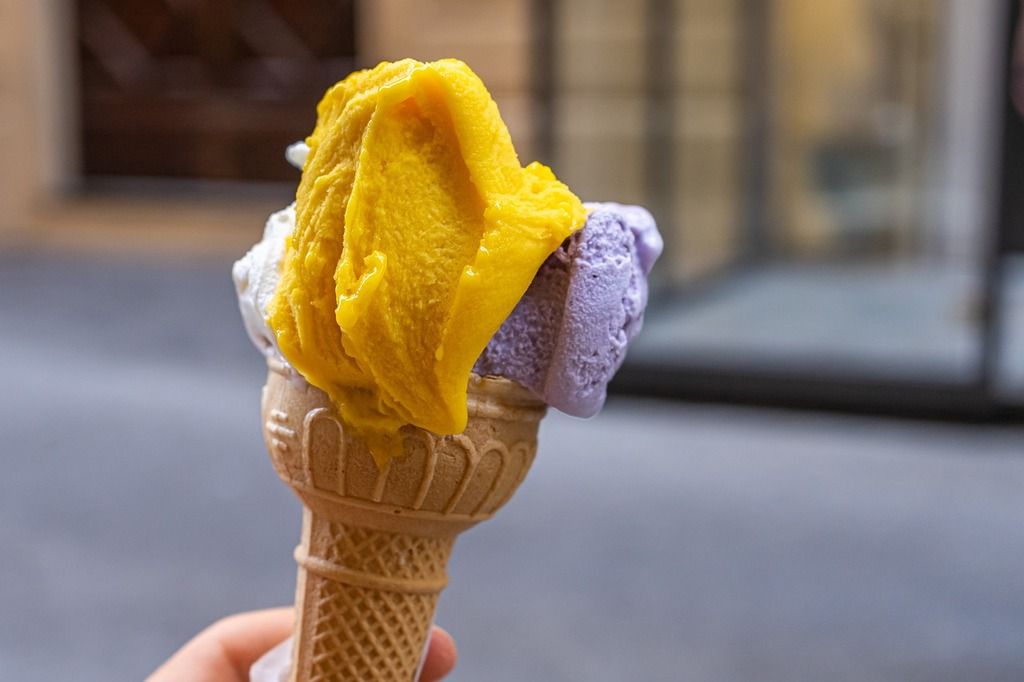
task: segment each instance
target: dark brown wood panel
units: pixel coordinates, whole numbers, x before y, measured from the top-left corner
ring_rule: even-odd
[[[83,164],[85,175],[208,178],[247,180],[293,180],[295,172],[284,163],[283,147],[309,133],[315,119],[315,105],[325,89],[355,68],[355,0],[78,0],[76,17],[79,49]]]

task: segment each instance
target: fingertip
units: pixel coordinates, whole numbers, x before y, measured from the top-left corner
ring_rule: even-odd
[[[454,640],[450,634],[441,627],[433,626],[428,652],[421,677],[421,682],[436,682],[448,674],[455,666],[457,659],[457,650]]]

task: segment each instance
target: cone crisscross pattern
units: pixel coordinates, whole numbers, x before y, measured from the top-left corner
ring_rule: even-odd
[[[371,590],[332,582],[321,577],[313,577],[318,616],[312,635],[310,682],[325,682],[391,680],[412,680],[418,661],[407,652],[422,650],[436,604],[437,594],[412,594]]]
[[[309,573],[306,577],[307,598],[315,603],[316,618],[310,631],[309,682],[412,680],[418,660],[408,652],[422,651],[436,605],[437,592],[418,593],[399,590],[369,589]],[[332,564],[349,570],[390,578],[431,581],[444,576],[454,538],[430,538],[358,527],[315,518],[313,523],[310,552]]]
[[[323,534],[334,539],[324,549],[323,558],[334,564],[340,565],[352,570],[403,579],[432,578],[445,575],[447,559],[453,542],[452,538],[431,538],[399,533],[392,533],[327,521]]]

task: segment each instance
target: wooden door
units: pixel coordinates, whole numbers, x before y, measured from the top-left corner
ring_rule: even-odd
[[[294,180],[295,174],[283,160],[284,146],[309,134],[315,119],[315,106],[325,89],[355,68],[355,0],[77,0],[76,24],[79,47],[83,170],[86,176],[145,176],[247,180]]]

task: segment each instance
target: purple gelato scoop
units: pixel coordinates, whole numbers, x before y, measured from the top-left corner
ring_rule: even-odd
[[[664,244],[650,213],[641,207],[606,203],[587,204],[589,212],[585,226],[562,244],[544,263],[526,293],[476,362],[475,373],[508,377],[531,389],[548,404],[573,416],[588,417],[597,413],[605,401],[607,384],[622,364],[628,344],[640,331],[648,295],[647,277]]]

